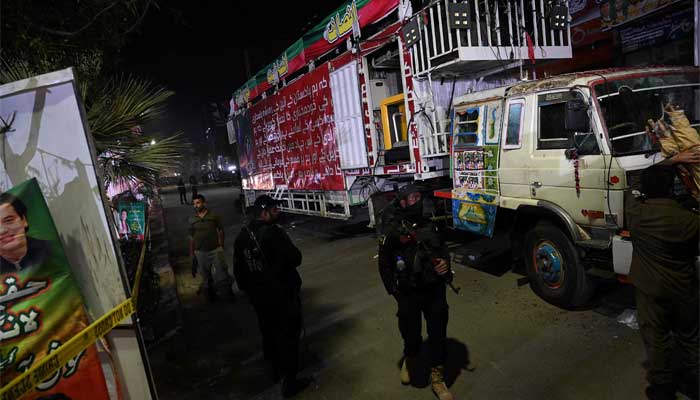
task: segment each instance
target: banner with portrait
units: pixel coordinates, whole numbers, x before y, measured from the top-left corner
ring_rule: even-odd
[[[145,216],[145,202],[136,201],[130,202],[123,201],[118,203],[118,210],[116,222],[118,227],[118,231],[120,238],[135,239],[142,241],[144,240],[146,219]]]
[[[40,361],[89,325],[88,319],[81,293],[73,277],[59,236],[37,181],[33,179],[16,186],[0,195],[0,387],[5,385]],[[37,387],[34,392],[23,397],[28,400],[61,399],[82,400],[110,399],[96,346],[92,345],[64,365],[58,366],[54,373]]]

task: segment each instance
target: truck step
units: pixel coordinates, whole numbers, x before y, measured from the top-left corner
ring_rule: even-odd
[[[592,240],[578,241],[577,240],[576,245],[583,247],[596,249],[600,250],[604,250],[610,248],[611,243],[609,240],[595,239],[590,239]]]

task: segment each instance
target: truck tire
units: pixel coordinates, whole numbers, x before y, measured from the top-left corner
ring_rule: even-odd
[[[586,304],[592,296],[595,288],[594,283],[587,274],[576,247],[565,233],[557,227],[548,223],[539,223],[526,234],[524,242],[524,257],[529,284],[533,291],[547,302],[566,309],[578,308]]]

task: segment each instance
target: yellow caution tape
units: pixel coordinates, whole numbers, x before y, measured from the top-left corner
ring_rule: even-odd
[[[139,260],[132,296],[104,315],[83,330],[27,371],[0,389],[0,400],[17,400],[34,390],[36,386],[40,384],[75,357],[108,333],[115,327],[130,316],[136,312],[136,303],[145,256],[146,243],[144,242]],[[146,235],[149,229],[147,225],[146,230]]]
[[[91,345],[98,339],[109,333],[112,329],[135,312],[136,308],[132,298],[129,298],[93,323],[26,372],[16,378],[0,390],[0,400],[16,400],[28,393],[76,356]]]

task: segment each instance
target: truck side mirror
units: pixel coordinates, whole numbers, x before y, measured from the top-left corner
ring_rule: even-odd
[[[565,125],[565,129],[570,132],[590,132],[590,120],[588,114],[588,106],[584,100],[580,98],[574,98],[566,101]]]

